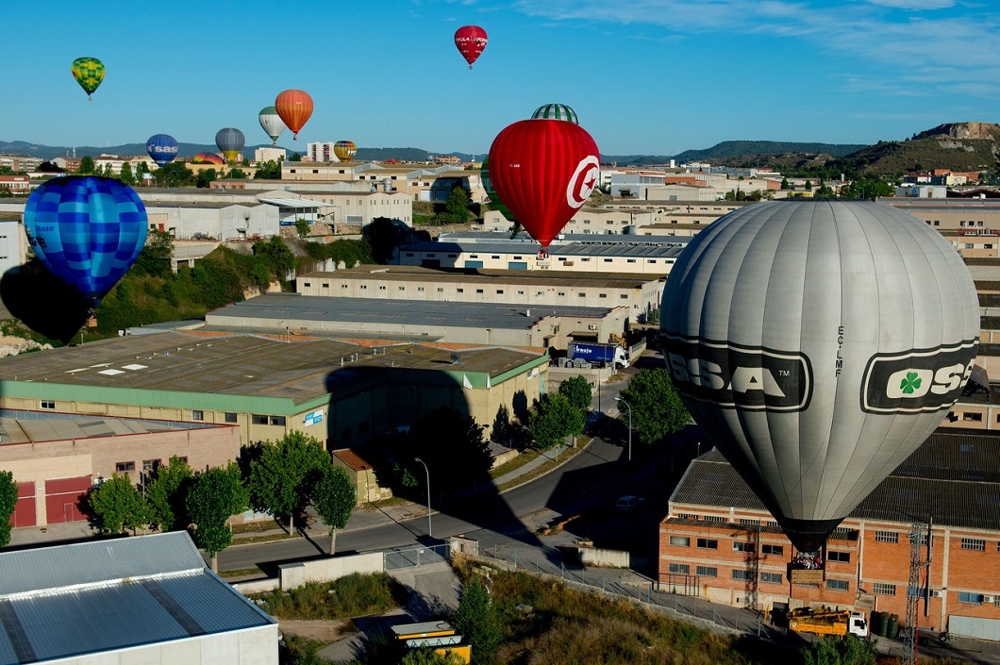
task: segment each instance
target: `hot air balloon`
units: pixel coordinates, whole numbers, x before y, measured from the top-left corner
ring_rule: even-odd
[[[174,160],[178,152],[178,143],[173,137],[165,134],[157,134],[150,137],[147,141],[146,148],[149,155],[158,166],[162,167]]]
[[[95,309],[102,298],[123,276],[141,252],[147,233],[148,221],[145,207],[134,190],[114,179],[96,176],[64,176],[47,181],[32,192],[25,206],[24,219],[29,243],[37,256],[52,273],[65,282],[76,287]]]
[[[579,124],[578,118],[576,112],[568,106],[561,104],[546,104],[536,109],[531,117],[535,119],[544,119],[563,120],[571,122],[575,124]]]
[[[473,69],[473,63],[477,60],[484,50],[488,40],[486,31],[478,26],[471,25],[458,28],[455,33],[454,38],[455,44],[459,51],[469,64],[469,69]]]
[[[293,131],[293,140],[297,140],[297,134],[312,115],[313,109],[313,100],[305,91],[294,89],[290,89],[279,93],[275,101],[275,107],[279,116],[286,126]]]
[[[274,106],[268,106],[261,110],[258,117],[261,126],[269,137],[272,138],[272,145],[275,146],[277,139],[286,128]]]
[[[196,164],[203,163],[209,163],[223,165],[227,162],[222,157],[214,153],[204,152],[199,152],[191,160],[191,162]]]
[[[98,59],[90,57],[81,57],[74,60],[71,66],[71,72],[78,83],[88,95],[88,99],[92,101],[92,93],[96,90],[103,80],[105,76],[105,68],[102,62]]]
[[[483,186],[490,199],[490,206],[498,211],[509,221],[516,222],[516,219],[509,209],[500,199],[493,186],[489,173],[489,159],[488,155],[483,161],[480,173]]]
[[[663,293],[661,327],[668,370],[691,415],[773,514],[797,550],[816,552],[839,522],[938,427],[968,382],[977,349],[980,324],[978,300],[972,279],[958,254],[938,233],[911,215],[877,202],[818,200],[760,203],[723,216],[692,240],[673,266]]]
[[[499,197],[533,238],[546,248],[577,210],[582,207],[599,181],[599,152],[596,144],[588,132],[578,125],[569,122],[543,119],[529,119],[513,123],[500,132],[494,140],[488,155],[489,174],[492,185]]]
[[[236,160],[239,156],[245,145],[245,137],[241,130],[229,127],[219,130],[216,135],[216,143],[218,148],[225,156],[227,160],[232,161]]]
[[[357,150],[356,145],[353,141],[347,140],[340,140],[335,143],[334,148],[334,153],[339,160],[342,161],[349,162],[353,160]]]

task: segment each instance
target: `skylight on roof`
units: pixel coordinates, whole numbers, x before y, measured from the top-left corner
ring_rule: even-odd
[[[147,366],[140,364],[130,364],[123,366],[123,369],[128,370],[135,371],[148,368]]]
[[[114,369],[105,369],[107,370],[102,370],[97,373],[99,374],[111,376],[117,375],[126,373],[122,370]]]

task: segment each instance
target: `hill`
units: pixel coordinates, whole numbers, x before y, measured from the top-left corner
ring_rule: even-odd
[[[974,122],[944,124],[917,134],[904,141],[880,142],[875,145],[864,148],[844,157],[842,163],[858,171],[886,175],[935,169],[949,169],[955,171],[993,172],[997,170],[1000,159],[1000,126],[992,123]]]
[[[838,144],[768,141],[754,141],[736,140],[722,142],[703,150],[688,150],[673,156],[643,155],[628,155],[624,156],[602,155],[602,161],[623,166],[630,165],[661,165],[673,158],[677,163],[698,162],[706,162],[718,165],[748,165],[761,166],[772,157],[810,154],[826,155],[828,159],[842,157],[865,147],[861,144]]]

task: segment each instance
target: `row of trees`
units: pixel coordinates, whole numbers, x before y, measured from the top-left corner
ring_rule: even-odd
[[[213,570],[217,570],[217,555],[231,544],[232,534],[228,520],[251,507],[288,521],[290,533],[296,533],[295,520],[310,503],[330,530],[330,555],[335,552],[336,532],[346,525],[356,502],[356,490],[347,472],[333,464],[331,457],[316,438],[294,431],[274,443],[268,441],[244,448],[238,461],[195,473],[185,460],[175,456],[168,463],[153,470],[149,479],[135,485],[128,476],[116,474],[91,489],[85,500],[86,511],[104,534],[115,535],[145,527],[166,531],[190,529],[195,543],[211,556]]]

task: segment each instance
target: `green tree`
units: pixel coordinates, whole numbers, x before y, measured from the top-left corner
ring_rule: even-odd
[[[128,529],[135,530],[146,522],[146,504],[138,489],[132,483],[128,475],[120,475],[116,474],[91,490],[88,501],[91,510],[99,522],[102,533],[113,534],[123,533]]]
[[[17,484],[13,479],[13,474],[9,471],[0,471],[0,548],[8,545],[10,541],[11,530],[10,519],[13,514],[16,507],[18,496],[18,489]]]
[[[78,174],[83,175],[95,174],[96,166],[93,158],[88,155],[81,158],[77,171]]]
[[[242,169],[238,168],[234,168],[226,175],[226,179],[246,179],[246,174]]]
[[[828,636],[803,646],[800,651],[804,665],[877,665],[877,653],[873,643],[870,639],[862,640],[850,635],[840,637]]]
[[[291,156],[289,157],[289,161],[297,162],[301,162],[302,158],[301,154],[297,152],[293,152]]]
[[[308,221],[304,219],[298,218],[295,223],[297,233],[300,238],[305,238],[309,233],[310,226]]]
[[[416,648],[408,650],[399,661],[399,665],[460,665],[465,662],[463,658],[457,654],[447,650],[445,655],[436,652],[434,648],[427,647],[425,648]]]
[[[783,177],[781,181],[780,188],[782,190],[787,190],[791,189],[789,182],[787,178],[788,177]]]
[[[185,530],[192,521],[186,507],[187,493],[194,482],[194,474],[187,461],[177,456],[172,456],[168,464],[159,466],[154,472],[153,478],[146,485],[146,497],[148,505],[148,517],[150,526],[167,531]]]
[[[158,186],[163,187],[176,187],[191,186],[195,181],[195,173],[182,162],[173,161],[152,172]]]
[[[259,458],[250,463],[250,493],[255,508],[289,520],[289,531],[295,533],[294,517],[300,513],[313,497],[315,486],[324,468],[330,464],[330,457],[318,440],[299,431],[292,431],[274,443],[267,441],[262,447]]]
[[[210,183],[216,181],[218,178],[218,172],[213,168],[200,170],[195,179],[195,184],[197,188],[206,188],[210,187]]]
[[[104,165],[102,175],[109,178],[115,177],[114,176],[113,168],[110,162]]]
[[[150,173],[149,167],[145,161],[139,163],[136,169],[135,174],[135,182],[138,184],[145,184],[146,180],[144,176]]]
[[[466,223],[471,213],[468,208],[470,200],[468,193],[460,184],[452,189],[445,204],[446,215],[451,222],[456,223]]]
[[[259,165],[253,177],[256,180],[260,179],[275,180],[281,180],[281,163],[273,160],[270,160],[264,164]]]
[[[313,505],[317,513],[329,529],[330,540],[329,555],[333,556],[335,552],[335,542],[337,530],[345,527],[356,504],[357,498],[357,491],[346,470],[330,463],[323,470],[320,480],[316,485]]]
[[[573,406],[565,395],[558,393],[543,395],[529,415],[529,426],[536,448],[543,450],[547,450],[557,445],[564,443],[567,436],[573,436],[583,433],[585,425],[585,414]]]
[[[123,183],[131,186],[135,184],[135,178],[131,166],[128,162],[124,162],[121,167],[119,175],[119,178]]]
[[[235,463],[231,463],[226,467],[214,467],[196,476],[186,498],[186,508],[195,527],[192,536],[197,546],[205,550],[211,558],[211,569],[217,572],[217,555],[231,544],[232,534],[227,525],[228,518],[243,511],[248,503],[248,494],[242,483],[239,468]]]
[[[558,392],[566,396],[572,406],[586,413],[590,407],[593,396],[592,390],[589,382],[583,376],[579,375],[563,380],[559,385]]]
[[[173,255],[173,236],[167,232],[155,230],[150,230],[147,236],[146,242],[131,270],[140,275],[148,275],[156,277],[166,277],[171,275],[171,262]]]
[[[491,430],[491,440],[500,443],[506,443],[509,447],[512,436],[512,427],[509,410],[505,404],[501,404],[498,408]]]
[[[619,393],[632,409],[632,425],[639,433],[642,440],[648,444],[657,444],[672,434],[684,428],[690,421],[690,417],[671,381],[669,371],[662,368],[642,368],[632,377],[627,388]],[[623,412],[620,417],[624,419],[627,413]]]
[[[499,615],[487,589],[479,577],[474,577],[462,587],[459,605],[451,617],[451,623],[458,633],[462,634],[470,642],[477,663],[484,663],[492,661],[497,649],[503,643],[503,630]]]
[[[257,240],[252,246],[252,251],[254,255],[267,269],[274,278],[282,282],[286,281],[288,274],[295,266],[295,258],[288,246],[279,236],[275,235],[267,241]]]

